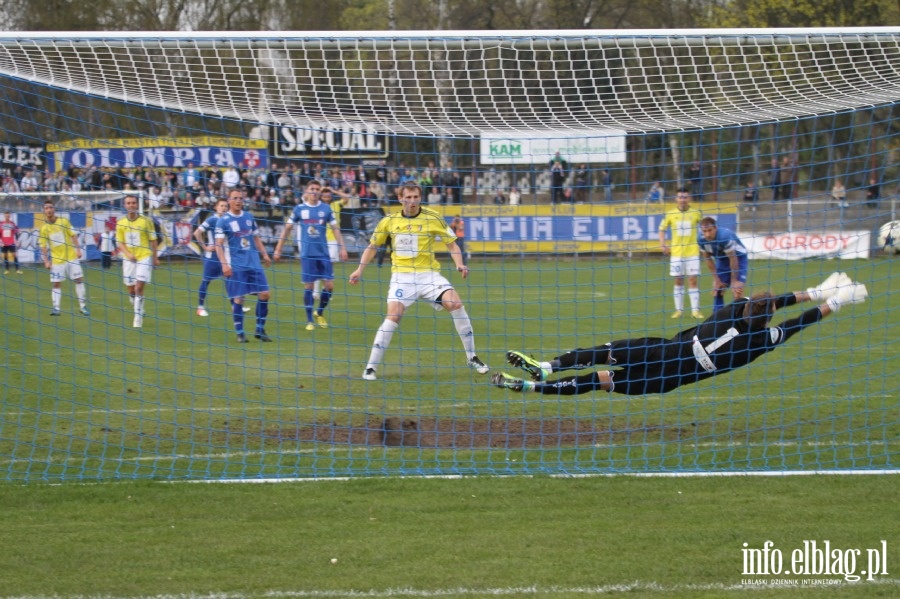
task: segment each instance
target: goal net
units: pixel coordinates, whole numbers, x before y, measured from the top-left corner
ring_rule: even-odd
[[[6,362],[0,418],[0,477],[13,481],[137,478],[280,478],[414,474],[553,474],[866,471],[896,470],[900,424],[896,342],[900,321],[889,308],[900,242],[878,234],[896,215],[900,166],[900,27],[856,29],[378,33],[0,33],[0,208],[7,236],[0,304]],[[506,362],[508,349],[545,361],[572,350],[633,338],[670,338],[701,323],[720,304],[714,291],[730,262],[695,260],[700,232],[695,221],[683,226],[676,208],[679,191],[690,199],[690,214],[712,217],[747,249],[747,293],[805,291],[838,270],[867,286],[870,298],[812,325],[749,366],[665,393],[537,393],[498,388],[467,364],[473,351],[495,372],[529,376]],[[334,261],[334,289],[308,289],[293,236],[267,277],[272,299],[232,307],[222,279],[210,278],[207,233],[194,234],[232,187],[241,190],[269,256],[312,179],[329,186],[349,261]],[[371,381],[361,378],[374,345],[383,346],[392,260],[403,259],[405,248],[379,248],[358,286],[347,284],[380,218],[399,210],[398,191],[407,181],[421,185],[423,206],[453,226],[470,274],[463,279],[446,252],[436,255],[472,323],[420,301],[407,308]],[[124,197],[135,196],[159,238],[159,261],[137,307],[122,269],[129,256],[108,237],[126,216]],[[45,267],[41,244],[54,213],[72,226],[61,244],[77,248],[82,278]],[[778,310],[773,326],[815,306],[807,303]],[[683,263],[663,251],[677,239]],[[251,334],[260,321],[272,344]],[[235,341],[245,325],[249,344]],[[600,363],[591,370],[622,370]]]

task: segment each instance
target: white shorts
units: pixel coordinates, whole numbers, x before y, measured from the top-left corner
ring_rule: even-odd
[[[137,282],[150,283],[152,270],[152,258],[148,257],[140,260],[134,261],[123,259],[123,275],[125,286],[132,286]]]
[[[695,276],[700,274],[700,261],[699,257],[674,258],[672,257],[670,263],[670,276],[678,277],[687,276]]]
[[[340,246],[337,241],[329,241],[328,244],[329,254],[331,261],[335,263],[340,262]]]
[[[438,272],[429,271],[417,273],[393,273],[391,278],[387,301],[399,302],[408,307],[420,299],[430,301],[434,309],[438,311],[444,309],[439,300],[443,293],[453,288],[449,281]]]
[[[51,263],[50,274],[50,278],[51,282],[60,282],[67,278],[74,280],[83,278],[83,272],[80,261],[77,260],[59,264],[55,263]]]

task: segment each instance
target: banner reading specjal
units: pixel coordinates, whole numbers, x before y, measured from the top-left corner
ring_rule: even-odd
[[[741,240],[747,248],[750,259],[769,259],[798,260],[818,257],[848,259],[869,259],[871,236],[870,231],[816,232],[808,232],[783,233],[767,235],[740,235]]]

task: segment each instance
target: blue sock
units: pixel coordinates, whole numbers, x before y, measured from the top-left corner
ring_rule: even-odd
[[[320,302],[318,312],[319,315],[322,315],[330,300],[333,292],[323,289],[320,296]]]
[[[313,322],[313,310],[314,306],[313,291],[312,289],[304,289],[304,305],[306,312],[308,322]]]
[[[232,306],[233,320],[235,328],[237,334],[244,334],[244,315],[242,307],[242,304],[233,301]]]
[[[268,300],[258,300],[256,306],[255,312],[256,316],[256,333],[263,333],[268,312]]]
[[[717,292],[714,296],[714,312],[725,306],[724,298],[724,292]]]
[[[209,281],[205,279],[201,283],[199,290],[199,297],[198,306],[205,306],[205,300],[209,283]]]

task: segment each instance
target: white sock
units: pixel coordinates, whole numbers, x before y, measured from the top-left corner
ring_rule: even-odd
[[[53,307],[56,311],[60,309],[61,301],[61,297],[62,293],[61,288],[55,288],[55,287],[51,289],[51,298]]]
[[[134,301],[134,313],[139,316],[143,314],[143,308],[144,300],[143,296],[135,296]]]
[[[366,368],[376,369],[383,359],[384,353],[389,346],[393,335],[400,324],[389,319],[385,319],[376,334],[368,362]]]
[[[474,334],[470,318],[463,306],[455,311],[450,312],[455,326],[461,340],[468,360],[476,355],[475,351]]]
[[[83,309],[86,304],[86,288],[84,283],[76,283],[75,286],[76,295],[78,299],[80,305]]]
[[[675,309],[678,311],[683,311],[684,305],[684,289],[683,285],[674,285],[674,299]]]
[[[689,298],[692,309],[693,312],[699,310],[700,294],[699,289],[694,288],[690,288],[688,291]]]

